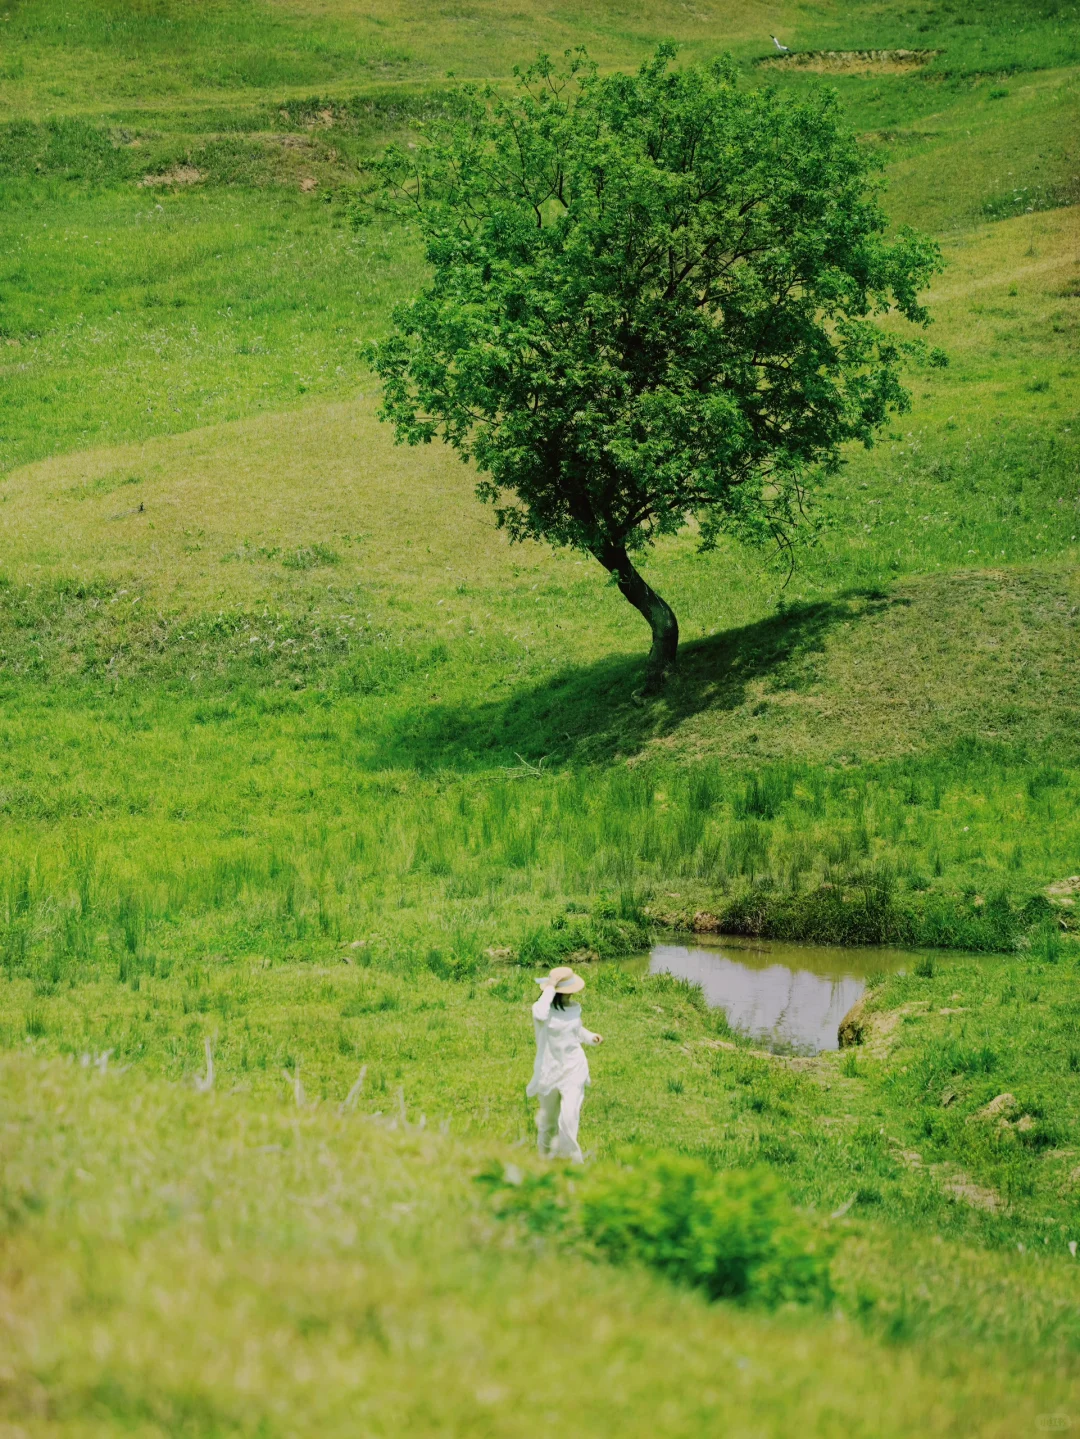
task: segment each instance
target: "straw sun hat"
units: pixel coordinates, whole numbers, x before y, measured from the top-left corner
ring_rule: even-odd
[[[585,979],[566,966],[561,966],[552,969],[547,977],[537,978],[536,982],[543,987],[550,985],[554,987],[556,993],[563,994],[576,994],[585,988]]]

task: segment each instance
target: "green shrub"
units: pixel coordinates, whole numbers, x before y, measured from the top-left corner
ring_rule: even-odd
[[[580,1177],[548,1168],[538,1174],[494,1161],[476,1176],[500,1217],[520,1222],[533,1233],[557,1236],[560,1244],[590,1243],[614,1263],[643,1263],[677,1282],[704,1289],[711,1299],[733,1299],[773,1306],[789,1301],[828,1301],[832,1294],[829,1265],[835,1245],[792,1207],[784,1189],[767,1169],[715,1171],[700,1159],[662,1152],[598,1166]]]
[[[500,1217],[520,1220],[532,1233],[545,1234],[556,1233],[565,1238],[574,1232],[568,1221],[570,1193],[562,1175],[551,1168],[538,1173],[522,1170],[516,1165],[504,1165],[495,1159],[475,1176],[476,1182],[488,1191],[495,1209]]]
[[[570,961],[571,956],[584,952],[601,959],[617,958],[647,949],[651,941],[651,932],[644,922],[591,916],[572,920],[559,914],[551,923],[532,926],[525,931],[517,947],[517,962],[524,967],[549,967]]]
[[[789,1300],[827,1300],[831,1293],[829,1270],[831,1247],[791,1205],[779,1183],[765,1170],[714,1172],[702,1160],[662,1154],[595,1168],[580,1185],[577,1198],[583,1233],[615,1262],[642,1261],[675,1280],[705,1289],[710,1297],[755,1300],[771,1306]]]

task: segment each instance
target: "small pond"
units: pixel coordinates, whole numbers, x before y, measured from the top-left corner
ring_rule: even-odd
[[[691,943],[658,943],[646,958],[636,962],[652,973],[669,973],[700,986],[710,1007],[722,1008],[732,1029],[748,1035],[769,1048],[782,1052],[809,1053],[838,1048],[837,1029],[844,1015],[863,993],[871,975],[900,972],[913,966],[916,956],[909,952],[888,949],[819,947],[739,938],[695,939]]]

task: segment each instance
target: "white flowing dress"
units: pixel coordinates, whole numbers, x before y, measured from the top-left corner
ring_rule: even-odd
[[[599,1043],[600,1037],[583,1026],[580,1005],[572,1004],[563,1009],[553,1009],[554,990],[548,987],[532,1007],[536,1053],[533,1075],[526,1092],[540,1101],[537,1120],[539,1150],[547,1157],[562,1157],[581,1163],[583,1158],[577,1138],[585,1087],[590,1083],[589,1068],[583,1045]]]

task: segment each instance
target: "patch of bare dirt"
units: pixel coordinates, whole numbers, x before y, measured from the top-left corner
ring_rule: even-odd
[[[759,63],[768,68],[805,70],[814,73],[845,73],[886,74],[907,73],[924,65],[942,52],[936,50],[887,49],[845,51],[807,51],[763,58]]]
[[[867,1032],[866,1003],[868,996],[864,993],[842,1018],[838,1030],[838,1042],[841,1049],[862,1044]]]
[[[938,1163],[928,1167],[928,1171],[947,1193],[959,1202],[992,1213],[998,1212],[1005,1207],[1002,1197],[993,1189],[975,1184],[966,1173],[947,1164]],[[897,1157],[910,1170],[924,1170],[924,1164],[919,1151],[898,1148]],[[899,1141],[891,1140],[895,1145]]]
[[[947,1166],[935,1165],[930,1168],[943,1189],[958,1201],[990,1213],[999,1212],[1004,1206],[1004,1202],[997,1192],[987,1187],[975,1184],[966,1173],[960,1170],[952,1170]]]
[[[973,1120],[993,1121],[1002,1118],[1009,1120],[1015,1113],[1018,1107],[1015,1097],[1012,1093],[1006,1092],[1000,1094],[984,1106],[972,1116]]]
[[[192,165],[178,165],[158,174],[146,175],[139,183],[141,187],[151,187],[195,184],[203,179],[202,172]]]
[[[1067,907],[1073,907],[1080,896],[1080,875],[1075,875],[1055,882],[1047,886],[1045,893],[1052,901]]]
[[[863,996],[842,1020],[838,1036],[841,1048],[859,1044],[871,1058],[886,1059],[895,1041],[897,1029],[908,1016],[924,1016],[928,1009],[927,1001],[912,1001],[889,1011],[868,1011],[866,1005],[867,996]]]
[[[829,1086],[835,1077],[833,1066],[825,1055],[787,1055],[723,1040],[711,1038],[694,1042],[702,1048],[735,1052],[749,1057],[768,1061],[778,1066],[801,1072]]]

